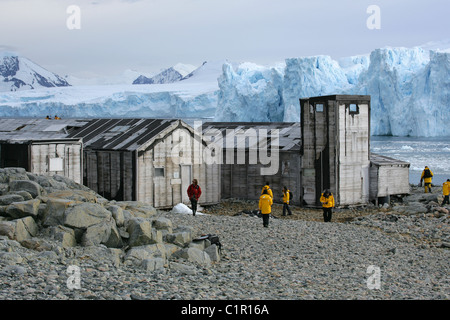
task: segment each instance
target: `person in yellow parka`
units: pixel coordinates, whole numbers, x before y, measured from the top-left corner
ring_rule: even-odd
[[[428,193],[428,190],[431,194],[431,188],[433,173],[428,167],[429,166],[425,166],[421,176],[420,185],[424,180],[424,185],[425,193]]]
[[[447,179],[447,181],[443,183],[443,191],[444,199],[441,205],[443,206],[445,204],[450,204],[449,202],[450,186],[450,179]]]
[[[286,216],[286,210],[288,211],[288,215],[292,215],[292,214],[291,210],[289,206],[290,196],[290,190],[287,189],[286,186],[284,186],[283,191],[283,216]]]
[[[321,195],[320,202],[322,203],[323,211],[324,222],[331,222],[332,216],[332,208],[335,206],[335,202],[333,194],[331,193],[329,189],[326,189]]]
[[[266,182],[266,184],[262,189],[261,195],[263,194],[264,190],[267,190],[269,196],[273,199],[273,193],[271,189],[270,190],[269,182]]]
[[[269,195],[267,190],[263,190],[263,194],[260,196],[259,203],[259,208],[261,212],[263,220],[263,225],[264,227],[268,227],[269,223],[269,218],[271,211],[271,207],[273,203],[273,199]]]

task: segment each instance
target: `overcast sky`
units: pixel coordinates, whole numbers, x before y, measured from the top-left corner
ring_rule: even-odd
[[[30,0],[0,0],[0,50],[12,51],[29,58],[47,69],[61,75],[73,75],[81,77],[117,75],[128,69],[150,73],[180,63],[199,65],[204,61],[227,59],[238,62],[247,61],[266,65],[270,65],[288,58],[324,54],[334,58],[369,53],[374,49],[389,46],[411,47],[432,41],[450,39],[450,0],[444,0],[249,0]],[[380,10],[380,20],[373,20],[374,11],[367,12],[370,5],[377,5]],[[75,4],[80,10],[79,19],[70,19],[75,16],[66,9]],[[369,29],[367,25],[368,20],[379,24],[380,29]],[[80,29],[71,29],[66,25],[69,19],[73,28],[78,20]]]

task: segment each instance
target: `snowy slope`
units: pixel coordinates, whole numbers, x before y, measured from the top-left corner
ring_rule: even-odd
[[[66,80],[34,63],[28,59],[12,53],[6,52],[0,52],[0,92],[7,91],[12,91],[34,89],[46,87],[56,87],[69,86],[69,84]]]
[[[78,117],[82,118],[97,117],[127,117],[200,118],[213,118],[217,105],[218,88],[217,79],[220,75],[221,70],[216,63],[207,63],[197,70],[198,78],[194,77],[180,82],[169,84],[156,84],[143,86],[135,85],[101,85],[75,86],[63,88],[47,88],[36,90],[29,90],[17,92],[6,92],[0,93],[0,116],[7,117],[43,117],[56,114],[62,117]]]

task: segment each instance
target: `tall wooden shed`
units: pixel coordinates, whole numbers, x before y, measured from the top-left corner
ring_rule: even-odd
[[[56,174],[64,176],[73,180],[78,183],[82,184],[82,169],[83,165],[82,161],[83,145],[81,139],[77,138],[66,138],[69,133],[84,125],[86,121],[73,119],[57,120],[53,120],[30,118],[7,119],[3,118],[0,121],[0,167],[21,167],[32,173],[44,175],[52,175]]]
[[[202,131],[207,141],[212,140],[206,136],[214,136],[215,142],[222,148],[221,167],[221,187],[222,199],[230,198],[256,200],[260,197],[262,188],[268,181],[274,194],[274,202],[282,202],[282,190],[284,185],[293,192],[294,197],[291,201],[292,204],[300,205],[300,146],[301,142],[300,135],[300,123],[288,122],[281,123],[251,122],[209,122],[202,125]]]
[[[147,203],[157,208],[170,208],[181,202],[188,204],[187,189],[192,180],[196,177],[203,192],[198,204],[211,204],[220,202],[220,164],[206,164],[201,157],[201,149],[204,144],[200,137],[196,135],[192,127],[180,120],[154,119],[94,119],[78,131],[69,136],[73,138],[82,138],[84,143],[84,184],[106,198],[121,201],[139,201]]]
[[[300,99],[301,111],[301,134],[302,138],[301,153],[302,157],[301,174],[302,189],[301,194],[302,201],[308,205],[315,206],[320,206],[320,196],[324,189],[331,189],[334,195],[337,206],[365,204],[369,201],[369,171],[370,161],[369,157],[370,143],[370,96],[352,95],[333,95]]]

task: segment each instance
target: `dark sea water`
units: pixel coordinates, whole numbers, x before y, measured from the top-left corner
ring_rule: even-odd
[[[450,137],[427,138],[405,137],[371,136],[371,152],[379,154],[400,160],[406,161],[410,163],[410,183],[415,184],[419,184],[421,174],[425,166],[428,166],[434,174],[433,180],[433,184],[441,186],[443,182],[450,178]]]

